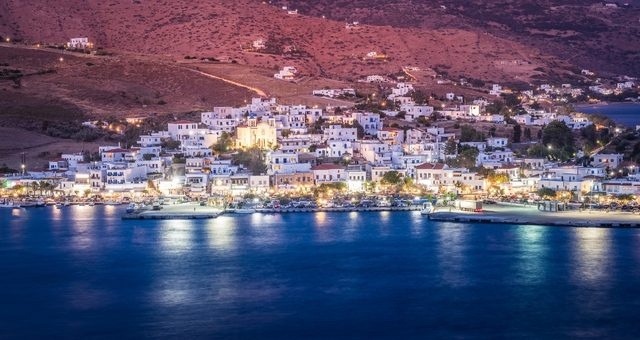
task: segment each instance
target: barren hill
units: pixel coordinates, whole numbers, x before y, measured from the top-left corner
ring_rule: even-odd
[[[347,22],[357,21],[373,25],[390,25],[397,27],[437,29],[453,28],[487,33],[513,41],[519,42],[533,48],[569,61],[579,66],[602,72],[611,72],[617,74],[640,75],[640,15],[640,0],[614,1],[584,0],[537,0],[533,1],[517,0],[435,0],[425,1],[403,0],[351,0],[347,1],[321,0],[276,0],[274,4],[297,9],[304,14]]]
[[[72,37],[87,36],[98,45],[110,49],[178,59],[188,56],[203,57],[226,57],[239,63],[275,69],[290,64],[297,66],[307,75],[352,80],[365,75],[397,72],[404,66],[441,69],[452,75],[499,81],[530,81],[534,75],[542,76],[564,74],[570,65],[525,44],[464,27],[443,28],[414,25],[403,27],[372,25],[362,25],[355,29],[346,29],[344,22],[310,16],[290,14],[278,7],[254,0],[196,2],[184,0],[169,1],[129,0],[96,1],[60,0],[53,5],[43,0],[5,0],[0,5],[0,35],[31,42],[62,43]],[[248,51],[246,47],[259,38],[268,40],[269,50],[262,53]],[[350,8],[349,2],[319,1],[328,6]],[[386,56],[378,59],[365,58],[370,51]],[[398,22],[388,22],[397,26]]]

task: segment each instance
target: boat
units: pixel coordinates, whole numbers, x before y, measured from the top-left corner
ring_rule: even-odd
[[[133,213],[137,208],[136,204],[132,203],[130,203],[127,207],[126,212],[129,213]]]
[[[42,200],[38,200],[34,201],[26,201],[22,202],[20,206],[26,208],[40,207],[44,207],[46,205],[44,201]]]
[[[1,203],[0,204],[0,208],[8,208],[12,209],[16,208],[20,208],[21,206],[12,201],[5,201]]]
[[[431,214],[434,210],[434,207],[432,203],[431,202],[427,202],[423,204],[421,212],[422,215],[427,215]]]
[[[256,210],[251,208],[239,208],[234,210],[234,213],[239,214],[252,214],[256,212]]]
[[[63,206],[63,204],[59,202],[55,204],[55,207],[59,209],[61,209]]]
[[[68,206],[72,205],[71,204],[69,201],[65,201],[63,204],[63,206],[67,207]]]
[[[91,201],[87,204],[90,206],[95,206],[95,202]]]

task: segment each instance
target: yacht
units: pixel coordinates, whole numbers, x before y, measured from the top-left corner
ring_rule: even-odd
[[[136,204],[134,203],[130,203],[127,207],[126,212],[128,213],[132,213],[138,208]]]
[[[427,215],[431,214],[434,210],[434,208],[435,208],[431,202],[427,202],[423,204],[421,212],[422,215]]]

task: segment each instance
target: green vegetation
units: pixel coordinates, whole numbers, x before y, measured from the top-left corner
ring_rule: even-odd
[[[404,183],[403,180],[402,175],[397,171],[387,171],[383,176],[380,182],[384,185],[398,185]]]
[[[266,173],[267,169],[265,162],[265,156],[263,151],[258,148],[253,148],[249,149],[240,151],[232,155],[232,163],[236,165],[241,165],[245,167],[250,170],[253,175],[260,175]]]
[[[218,155],[226,153],[232,150],[234,145],[234,139],[232,135],[226,132],[222,132],[216,143],[211,146],[211,148],[214,154]]]
[[[521,141],[522,130],[519,124],[515,124],[513,128],[513,135],[512,139],[513,143],[520,143]]]
[[[556,191],[552,189],[548,188],[542,188],[537,191],[538,196],[539,196],[543,198],[552,198],[556,197]]]
[[[457,152],[457,144],[455,140],[455,139],[452,138],[447,141],[445,145],[445,149],[444,151],[446,155],[455,155]]]
[[[551,159],[554,160],[566,161],[570,159],[574,156],[575,148],[574,136],[572,131],[563,121],[553,121],[543,129],[542,134],[542,147],[545,148],[544,154]],[[535,153],[542,154],[544,151],[539,148],[541,145],[535,145]]]
[[[460,145],[458,151],[457,157],[449,159],[445,162],[451,167],[460,167],[471,168],[475,167],[477,158],[479,151],[477,148],[464,145]]]
[[[485,136],[482,132],[478,131],[470,125],[466,124],[460,127],[461,131],[460,140],[460,142],[480,142],[485,140]]]

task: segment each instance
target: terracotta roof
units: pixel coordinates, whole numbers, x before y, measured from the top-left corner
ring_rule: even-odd
[[[190,121],[184,120],[178,120],[176,121],[168,123],[171,124],[196,124],[198,123]]]
[[[441,163],[423,163],[423,164],[416,166],[415,169],[420,170],[439,170],[444,169],[445,164]]]
[[[344,171],[344,167],[336,164],[326,163],[322,164],[320,164],[311,168],[312,172],[314,170],[334,170],[343,169]]]

